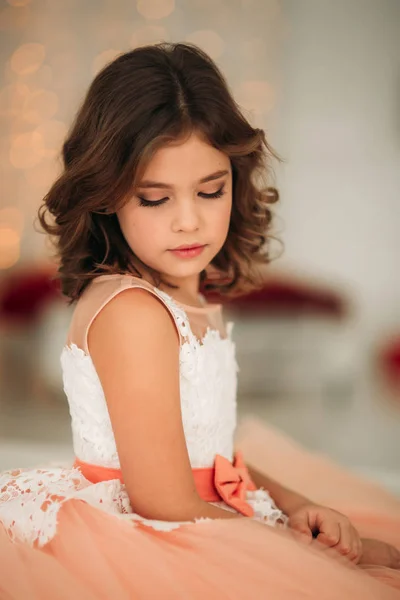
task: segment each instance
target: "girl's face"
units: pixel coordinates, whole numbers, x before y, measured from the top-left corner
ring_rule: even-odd
[[[228,233],[232,203],[232,173],[229,157],[206,142],[197,134],[193,133],[186,141],[167,145],[157,151],[150,162],[142,178],[129,201],[116,213],[125,239],[134,253],[143,263],[159,272],[172,283],[197,277],[202,270],[206,268],[223,246]],[[190,246],[195,247],[190,250],[176,250]]]

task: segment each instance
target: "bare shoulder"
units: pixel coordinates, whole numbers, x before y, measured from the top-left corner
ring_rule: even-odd
[[[88,344],[92,345],[99,341],[103,344],[114,340],[121,344],[122,339],[143,341],[155,337],[168,343],[168,338],[175,343],[178,338],[176,327],[174,323],[173,318],[165,304],[154,294],[142,288],[130,288],[120,292],[110,300],[106,304],[98,314],[91,326],[88,337]]]

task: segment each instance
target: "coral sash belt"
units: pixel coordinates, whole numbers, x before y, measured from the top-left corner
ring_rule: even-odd
[[[257,489],[251,478],[241,453],[237,452],[232,463],[222,455],[216,455],[214,466],[209,468],[200,468],[192,469],[195,485],[199,496],[206,502],[223,502],[245,516],[251,517],[255,513],[246,500],[246,491],[253,491]],[[118,479],[123,482],[121,469],[109,468],[84,462],[76,458],[74,467],[79,468],[85,478],[94,484],[102,481]]]

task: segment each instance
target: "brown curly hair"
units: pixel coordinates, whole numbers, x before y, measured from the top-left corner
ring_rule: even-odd
[[[279,159],[267,142],[264,131],[251,126],[234,100],[222,73],[206,53],[193,44],[163,43],[141,47],[121,55],[99,72],[91,84],[62,149],[63,171],[46,195],[39,211],[39,220],[43,229],[54,238],[60,262],[58,271],[63,292],[72,302],[78,299],[90,281],[101,274],[130,272],[140,277],[145,270],[153,277],[156,286],[162,281],[161,276],[139,261],[128,245],[120,229],[116,213],[138,183],[154,153],[163,145],[195,131],[203,135],[210,144],[229,156],[232,167],[233,201],[230,225],[225,244],[210,265],[220,278],[208,281],[210,287],[219,289],[221,294],[232,295],[258,284],[259,266],[270,262],[270,228],[272,216],[270,205],[278,200],[278,190],[269,186],[260,187],[260,180],[269,174],[271,158]],[[207,275],[203,271],[200,281],[207,283]]]

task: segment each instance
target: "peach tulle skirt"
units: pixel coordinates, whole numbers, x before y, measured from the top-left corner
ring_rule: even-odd
[[[264,598],[341,600],[400,599],[400,572],[382,567],[355,567],[334,552],[322,549],[315,540],[309,547],[294,539],[290,532],[262,525],[248,518],[205,521],[181,526],[171,531],[158,531],[140,523],[132,524],[75,499],[67,502],[60,509],[57,532],[54,538],[41,549],[10,541],[5,531],[0,528],[0,598],[24,600],[95,599],[129,600],[134,599],[259,599]],[[324,458],[308,453],[280,434],[256,421],[248,421],[239,432],[238,445],[247,460],[259,469],[311,498],[348,514],[359,529],[363,537],[375,537],[400,547],[400,501],[375,485],[357,478]]]

